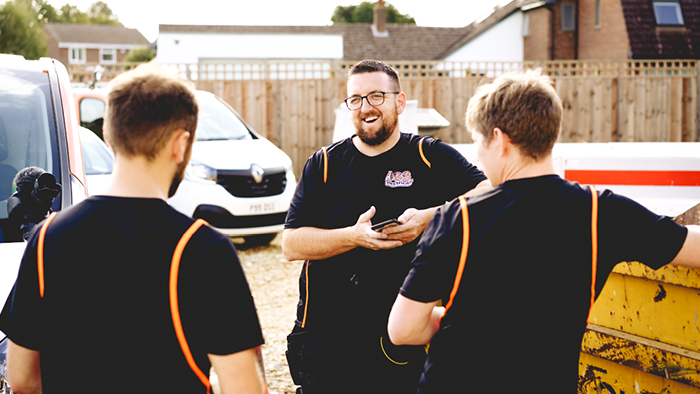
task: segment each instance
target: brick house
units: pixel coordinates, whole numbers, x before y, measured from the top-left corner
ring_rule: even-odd
[[[137,30],[120,26],[47,23],[44,26],[48,41],[48,56],[57,59],[66,65],[90,63],[113,64],[123,61],[131,50],[137,47],[148,46],[150,42]]]
[[[546,0],[532,3],[521,8],[526,11],[526,18],[529,29],[524,38],[524,60],[598,60],[605,59],[616,60],[639,59],[698,59],[700,55],[700,3],[696,0]]]

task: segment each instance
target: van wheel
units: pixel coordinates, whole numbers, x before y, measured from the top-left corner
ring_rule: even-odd
[[[269,234],[263,234],[248,236],[244,237],[246,247],[257,246],[261,246],[268,245],[277,235],[277,233],[273,233]]]

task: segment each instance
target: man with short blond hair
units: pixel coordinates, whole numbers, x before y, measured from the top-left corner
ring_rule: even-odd
[[[516,393],[531,390],[538,393],[575,393],[577,389],[580,346],[592,304],[613,268],[618,262],[637,260],[654,269],[670,264],[700,267],[700,231],[698,226],[680,226],[667,217],[656,215],[630,199],[565,180],[556,175],[552,158],[552,149],[560,131],[563,112],[562,104],[549,77],[533,70],[506,74],[479,88],[468,104],[467,125],[472,134],[477,156],[494,189],[478,196],[458,199],[441,207],[424,233],[409,271],[391,312],[388,329],[391,340],[397,344],[431,344],[417,393],[430,394],[464,392],[466,388],[476,393]],[[546,383],[532,388],[533,377],[547,375]]]
[[[0,316],[0,327],[8,336],[8,375],[12,389],[21,393],[121,393],[127,391],[150,393],[210,393],[209,370],[214,366],[223,393],[264,393],[265,387],[260,351],[263,340],[252,296],[231,241],[202,222],[194,221],[171,208],[165,200],[175,193],[189,159],[197,125],[198,106],[189,83],[150,64],[119,76],[110,83],[104,135],[115,151],[114,172],[104,195],[94,196],[44,221],[30,237],[15,286]]]

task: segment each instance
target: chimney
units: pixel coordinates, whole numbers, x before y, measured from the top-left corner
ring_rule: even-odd
[[[388,32],[386,29],[386,9],[384,6],[383,0],[378,0],[378,1],[373,11],[374,16],[373,21],[372,30],[374,37],[388,37]]]

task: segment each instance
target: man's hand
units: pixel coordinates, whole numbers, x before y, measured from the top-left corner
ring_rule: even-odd
[[[376,208],[373,205],[369,210],[362,214],[358,219],[357,223],[353,226],[355,242],[358,246],[374,250],[395,248],[403,245],[403,242],[398,238],[391,239],[386,233],[387,228],[382,232],[378,232],[371,229],[372,224],[371,219],[376,212]]]
[[[396,219],[403,224],[382,230],[382,233],[387,235],[387,240],[399,240],[403,244],[409,243],[419,237],[428,225],[437,210],[437,207],[420,210],[414,208],[410,208],[404,211],[405,212]]]

